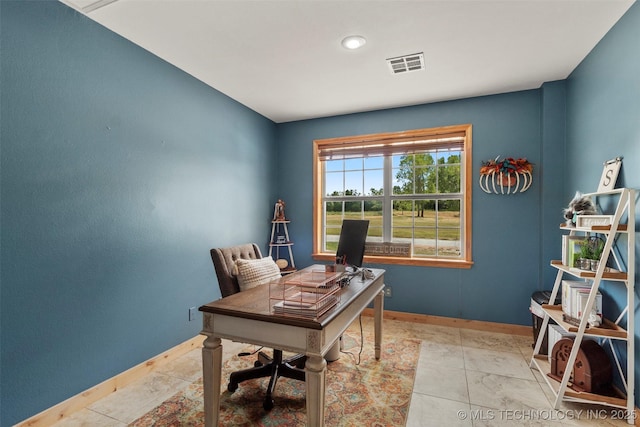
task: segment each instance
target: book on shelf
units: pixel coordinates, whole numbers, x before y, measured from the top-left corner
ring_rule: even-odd
[[[562,309],[564,314],[570,319],[580,319],[585,314],[583,313],[593,285],[591,281],[578,281],[562,280]],[[602,295],[598,290],[592,312],[593,313],[602,319]]]
[[[575,308],[573,310],[572,315],[575,314],[577,318],[581,318],[585,314],[585,310],[589,296],[590,291],[581,290],[577,290],[575,294],[575,298],[574,303]],[[600,292],[598,292],[592,309],[592,313],[599,317],[602,321],[602,296]]]
[[[579,258],[581,248],[581,244],[585,241],[585,238],[581,236],[562,235],[562,264],[569,267],[576,267],[576,262]]]

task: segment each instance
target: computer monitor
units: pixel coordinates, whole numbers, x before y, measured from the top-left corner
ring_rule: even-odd
[[[336,260],[340,259],[341,263],[354,266],[358,268],[362,266],[369,223],[369,220],[355,220],[345,219],[343,221],[336,256]]]

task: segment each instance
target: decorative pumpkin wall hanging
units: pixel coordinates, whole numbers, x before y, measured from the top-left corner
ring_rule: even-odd
[[[500,160],[498,155],[495,160],[490,160],[481,164],[479,182],[480,188],[487,193],[504,194],[513,194],[526,191],[532,185],[532,176],[533,164],[528,162],[526,158],[521,158],[517,159],[511,158],[507,158]]]

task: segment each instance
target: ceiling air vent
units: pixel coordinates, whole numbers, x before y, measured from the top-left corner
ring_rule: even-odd
[[[417,53],[415,54],[407,55],[399,57],[392,58],[386,59],[392,73],[393,74],[400,74],[413,71],[417,71],[425,69],[424,62],[423,53]]]

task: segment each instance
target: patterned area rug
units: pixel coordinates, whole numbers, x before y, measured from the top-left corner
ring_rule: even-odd
[[[360,328],[350,328],[343,337],[344,350],[353,354],[342,354],[339,360],[328,364],[326,379],[325,422],[326,426],[405,426],[409,408],[420,347],[420,340],[385,335],[383,339],[383,353],[380,361],[375,360],[373,346],[373,334],[365,332],[365,346],[360,358],[360,364],[356,365],[360,348]],[[252,366],[255,356],[240,358],[236,355],[224,363],[220,409],[220,426],[304,426],[306,421],[305,386],[303,382],[283,378],[279,378],[274,394],[275,407],[269,412],[263,411],[262,404],[268,378],[244,381],[235,392],[231,393],[226,390],[229,372]],[[200,379],[130,425],[135,427],[202,426],[204,418],[202,380]]]

